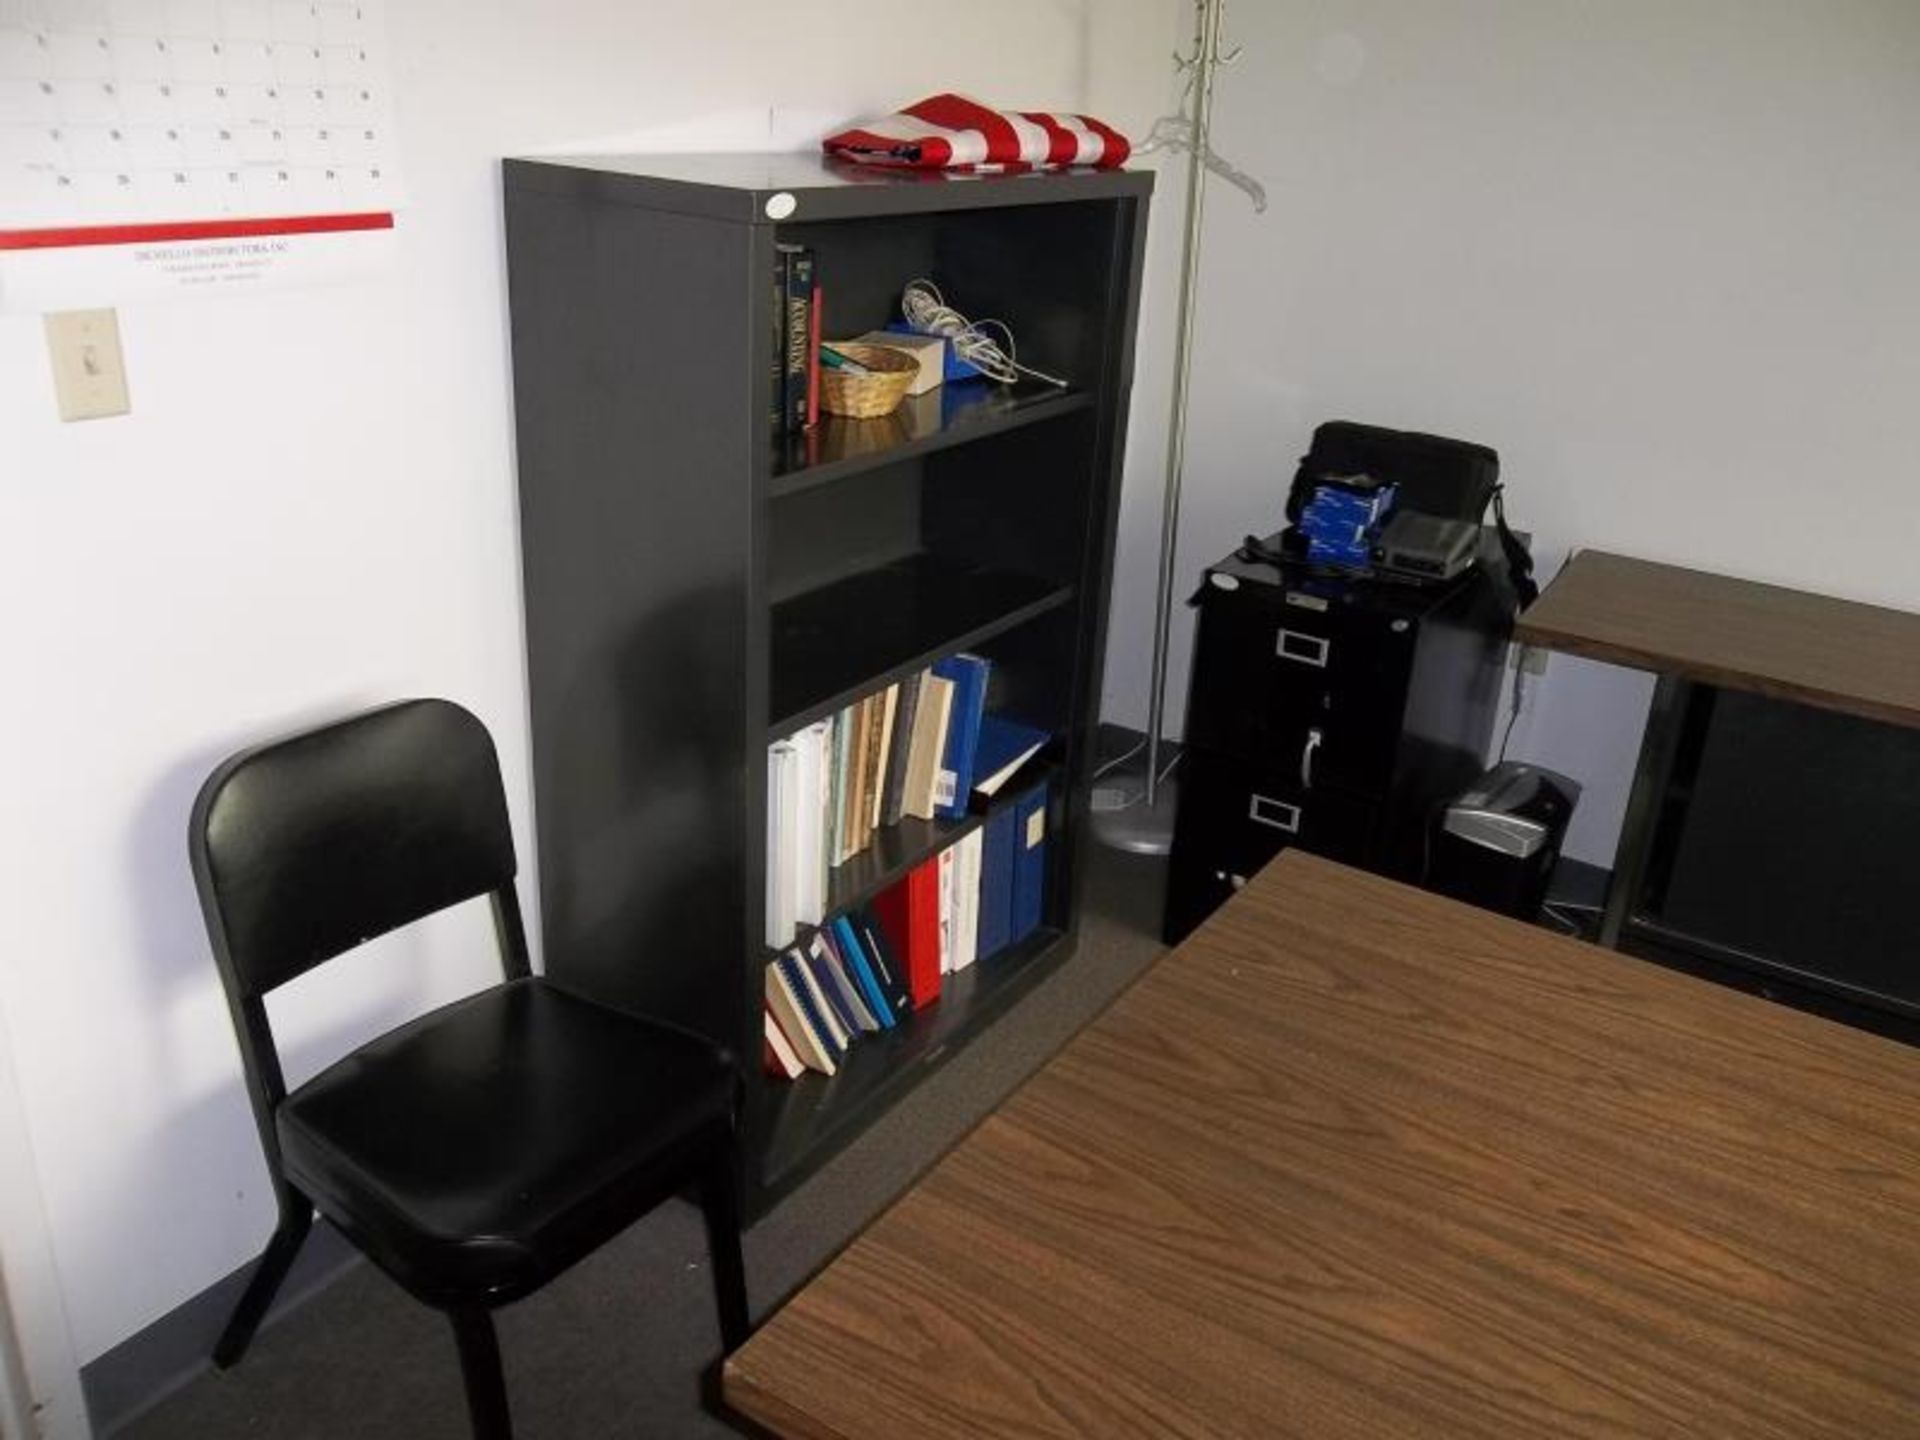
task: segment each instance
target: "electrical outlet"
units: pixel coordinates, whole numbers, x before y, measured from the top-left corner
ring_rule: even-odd
[[[1520,670],[1530,676],[1541,676],[1547,672],[1550,652],[1544,647],[1529,645],[1511,645],[1508,652],[1508,668]]]
[[[128,414],[130,404],[115,310],[109,309],[48,313],[44,319],[60,415],[64,422]]]

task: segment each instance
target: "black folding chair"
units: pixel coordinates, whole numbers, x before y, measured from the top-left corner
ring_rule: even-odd
[[[483,725],[465,709],[440,699],[392,705],[237,754],[203,785],[191,817],[190,854],[280,1212],[278,1226],[213,1353],[221,1368],[239,1361],[319,1211],[413,1296],[451,1317],[475,1436],[490,1440],[512,1433],[491,1310],[529,1294],[683,1187],[701,1196],[725,1348],[746,1339],[747,1311],[738,1229],[734,1132],[738,1078],[730,1056],[701,1037],[592,1002],[531,974],[514,883],[516,863],[495,750]],[[489,896],[505,972],[504,983],[435,1010],[362,1046],[288,1094],[265,1009],[267,993],[361,943],[463,900]]]

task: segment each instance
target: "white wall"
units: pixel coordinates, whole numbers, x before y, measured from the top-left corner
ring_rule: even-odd
[[[57,1269],[54,1264],[25,1112],[21,1103],[4,1018],[0,1014],[0,1440],[27,1440],[38,1433],[54,1436],[72,1434],[85,1415]]]
[[[10,685],[0,724],[9,777],[3,861],[11,932],[0,952],[0,994],[74,1345],[83,1364],[254,1255],[272,1215],[227,1023],[192,892],[183,845],[189,801],[209,766],[239,744],[386,697],[434,692],[463,700],[491,726],[501,748],[524,862],[531,859],[511,428],[497,177],[500,155],[578,148],[784,148],[810,145],[822,125],[950,88],[1025,107],[1089,107],[1123,125],[1141,126],[1161,104],[1174,19],[1167,0],[982,0],[964,13],[910,5],[878,22],[869,6],[812,4],[803,19],[770,0],[727,6],[725,25],[660,0],[571,0],[543,5],[400,0],[389,6],[407,191],[400,264],[371,284],[212,301],[129,304],[120,314],[134,409],[127,419],[59,424],[38,319],[0,316],[0,611]],[[467,946],[485,934],[484,917],[468,913],[304,983],[289,1049],[295,1077],[404,1011],[473,986],[492,972]],[[424,979],[401,979],[394,958],[424,964]]]
[[[1217,148],[1266,182],[1274,204],[1263,218],[1217,182],[1210,193],[1180,576],[1188,580],[1247,531],[1274,529],[1287,482],[1317,420],[1349,418],[1471,437],[1500,449],[1515,523],[1534,532],[1544,576],[1571,547],[1605,547],[1907,608],[1920,608],[1920,518],[1911,423],[1920,371],[1920,4],[1899,0],[1300,0],[1243,4],[1229,9],[1229,37],[1247,50],[1217,87]],[[1558,658],[1515,731],[1513,753],[1563,768],[1593,785],[1569,842],[1574,855],[1609,861],[1648,687],[1645,678]],[[1108,673],[1109,716],[1142,724],[1148,659],[1117,630]],[[1172,711],[1178,733],[1190,626],[1180,610]],[[1123,599],[1152,584],[1138,563],[1123,578]]]

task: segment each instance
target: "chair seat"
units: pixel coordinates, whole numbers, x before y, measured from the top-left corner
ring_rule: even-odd
[[[598,1005],[532,977],[513,981],[429,1013],[353,1052],[286,1097],[275,1117],[289,1179],[397,1281],[430,1303],[501,1302],[527,1293],[598,1245],[687,1177],[689,1150],[723,1140],[734,1093],[734,1070],[722,1051],[697,1037]]]

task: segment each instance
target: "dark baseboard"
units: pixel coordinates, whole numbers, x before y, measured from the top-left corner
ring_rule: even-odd
[[[209,1368],[212,1347],[254,1267],[251,1261],[81,1368],[80,1379],[94,1434],[104,1440]],[[327,1287],[361,1257],[328,1223],[317,1221],[261,1327],[268,1327]]]

